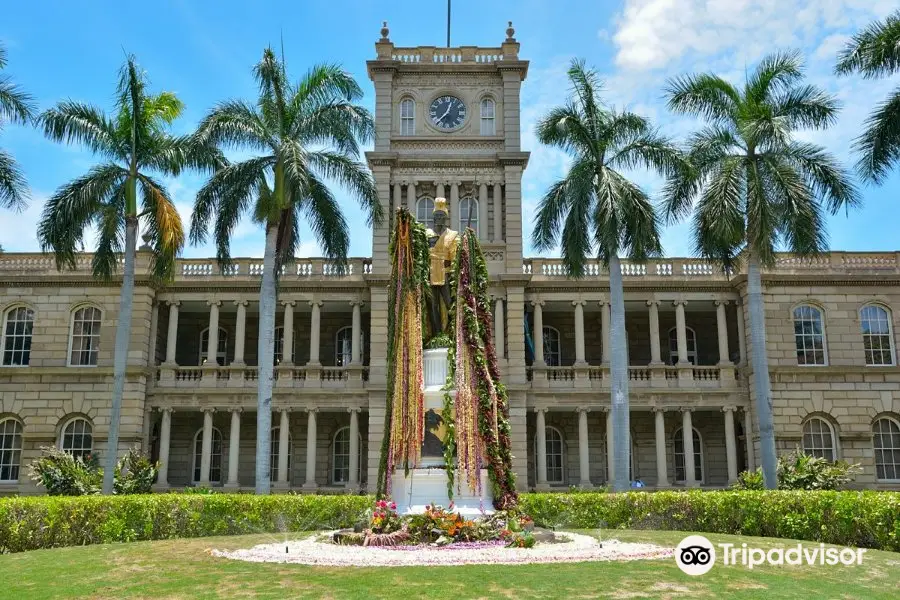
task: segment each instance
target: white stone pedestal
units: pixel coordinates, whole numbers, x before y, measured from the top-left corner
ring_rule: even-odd
[[[399,514],[423,513],[426,505],[439,504],[445,508],[449,506],[450,500],[447,489],[447,476],[443,458],[424,457],[419,468],[410,471],[409,477],[405,477],[402,469],[396,470],[392,477],[392,500],[397,503]],[[444,404],[444,388],[449,370],[448,359],[448,349],[423,350],[424,400],[426,410],[442,411]],[[487,470],[482,468],[480,475],[482,489],[480,494],[470,489],[466,483],[461,480],[459,471],[456,472],[455,481],[461,483],[453,493],[454,510],[470,518],[494,512],[492,492]],[[455,391],[451,389],[450,394],[455,398]]]

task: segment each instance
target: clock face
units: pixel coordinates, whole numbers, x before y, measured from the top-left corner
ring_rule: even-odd
[[[457,128],[465,121],[466,115],[466,106],[464,102],[455,96],[445,95],[434,99],[430,106],[430,116],[433,123],[436,127],[445,130],[451,130]]]

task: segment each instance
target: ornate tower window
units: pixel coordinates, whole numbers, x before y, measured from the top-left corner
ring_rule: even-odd
[[[481,101],[481,122],[480,131],[481,135],[487,135],[491,136],[496,134],[495,117],[495,104],[493,100],[489,98],[486,98]]]
[[[406,98],[401,101],[400,106],[400,131],[401,135],[415,135],[415,102],[410,98]]]

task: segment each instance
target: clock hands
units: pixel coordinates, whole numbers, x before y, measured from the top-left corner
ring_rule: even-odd
[[[441,121],[448,115],[452,107],[452,103],[448,103],[448,107],[446,111],[438,120]]]

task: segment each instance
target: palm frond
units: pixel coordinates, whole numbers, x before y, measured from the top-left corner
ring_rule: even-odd
[[[854,36],[844,49],[840,52],[835,70],[837,74],[845,75],[857,71],[867,78],[877,78],[897,72],[900,68],[900,10],[896,10],[882,21],[875,21]]]
[[[145,215],[152,250],[151,271],[153,278],[158,281],[169,281],[174,275],[175,260],[184,246],[185,236],[182,222],[176,207],[164,186],[152,178],[141,174],[139,179],[142,195],[142,208]]]
[[[632,135],[626,145],[622,146],[614,155],[607,159],[606,165],[614,169],[629,169],[646,168],[668,176],[674,175],[683,166],[684,156],[670,139],[651,129],[648,129],[636,136]]]
[[[17,85],[13,83],[11,78],[7,76],[0,76],[0,121],[7,120],[14,123],[25,124],[29,122],[34,118],[36,107],[33,97]]]
[[[774,263],[775,253],[775,242],[778,236],[779,227],[777,207],[773,203],[772,195],[759,171],[756,161],[750,161],[746,166],[745,172],[746,182],[746,208],[747,238],[746,242],[754,256],[756,256],[762,265],[769,266]]]
[[[794,50],[784,52],[776,52],[768,55],[762,59],[746,83],[746,98],[754,103],[759,104],[769,101],[777,93],[787,89],[803,76],[803,62],[801,52]]]
[[[773,100],[772,111],[775,118],[785,119],[789,128],[811,128],[822,129],[835,124],[840,104],[834,96],[815,86],[806,85],[790,88],[779,94]]]
[[[26,207],[29,196],[28,185],[23,173],[12,156],[0,149],[0,208],[7,208],[21,211]]]
[[[866,120],[863,133],[855,140],[853,147],[860,156],[856,165],[857,171],[866,179],[879,184],[886,178],[892,167],[900,163],[900,86],[891,93],[887,100],[880,104]]]
[[[617,251],[636,261],[643,261],[651,257],[657,257],[662,255],[659,225],[659,220],[649,196],[638,186],[613,170],[607,169],[607,177],[613,182],[617,192],[615,202],[621,225],[619,232],[620,239]],[[612,255],[612,251],[604,253],[601,248],[601,258],[607,265]],[[603,237],[608,239],[614,234],[611,230],[608,235]]]
[[[55,192],[45,205],[38,227],[38,240],[43,251],[54,251],[57,266],[60,270],[64,266],[75,269],[75,255],[77,244],[82,241],[85,227],[99,216],[104,206],[108,204],[115,198],[124,198],[120,191],[128,175],[127,171],[115,164],[104,164],[93,168],[85,175],[68,183]]]
[[[224,148],[250,148],[264,152],[270,151],[278,146],[275,131],[271,131],[259,109],[241,101],[230,100],[219,104],[200,123],[195,134],[198,145],[208,145]]]
[[[823,201],[830,213],[835,214],[840,210],[858,207],[861,203],[861,198],[849,175],[836,159],[821,147],[807,143],[793,142],[783,152],[770,156],[765,156],[766,164],[776,165],[781,169],[788,165],[797,171],[798,175],[815,199]]]
[[[296,206],[297,216],[305,219],[322,249],[324,256],[340,265],[346,264],[350,241],[348,227],[342,211],[339,204],[327,186],[311,172],[304,188],[291,190],[295,197],[294,205]]]
[[[195,136],[172,136],[166,133],[159,133],[152,136],[140,150],[138,161],[140,167],[151,169],[172,176],[177,176],[185,169],[213,172],[229,164],[223,154],[213,145],[200,143]]]
[[[69,101],[65,101],[41,114],[38,121],[47,137],[54,141],[84,145],[93,152],[119,160],[127,159],[127,147],[124,140],[120,139],[116,125],[98,109],[89,105]]]
[[[368,110],[344,100],[336,100],[315,107],[311,112],[297,115],[291,125],[291,137],[310,145],[318,145],[333,146],[348,156],[355,157],[360,155],[359,143],[367,143],[374,139],[375,134],[374,119]]]
[[[759,164],[760,172],[769,189],[769,194],[774,200],[773,205],[778,225],[778,232],[792,252],[805,256],[816,254],[827,248],[827,240],[821,208],[803,176],[790,161],[778,156],[767,156]]]
[[[532,244],[536,250],[543,252],[553,250],[560,236],[561,228],[568,214],[573,197],[592,193],[590,189],[593,183],[595,163],[588,158],[578,158],[572,165],[566,177],[552,184],[539,203],[536,211],[532,236]],[[586,219],[583,224],[586,232],[589,227],[589,223]],[[589,241],[586,249],[591,250]],[[577,269],[569,269],[578,274]]]
[[[733,121],[741,101],[740,95],[733,85],[720,77],[710,74],[698,74],[696,75],[685,75],[668,80],[665,86],[664,91],[669,109],[675,113],[699,116],[716,123]]]
[[[284,135],[286,131],[286,124],[284,120],[286,109],[286,99],[288,91],[288,83],[286,79],[285,66],[279,61],[270,47],[265,49],[261,60],[254,68],[254,74],[260,90],[260,103],[263,113],[269,117],[269,122],[275,124],[280,135]]]
[[[97,244],[92,257],[92,272],[95,277],[103,281],[110,281],[118,269],[119,259],[125,248],[125,228],[126,224],[125,213],[124,186],[119,186],[108,202],[99,206],[97,213],[94,220],[97,226]]]
[[[708,183],[699,197],[693,220],[693,238],[695,250],[699,255],[728,267],[733,265],[742,245],[746,234],[744,217],[745,211],[744,160],[739,157],[728,157],[717,163],[710,173]]]
[[[583,154],[596,152],[593,134],[583,115],[575,105],[570,102],[563,106],[551,109],[538,123],[536,127],[537,140],[543,144],[559,148],[570,154]],[[597,161],[602,157],[597,156]]]
[[[323,178],[335,181],[355,196],[366,217],[367,225],[381,225],[384,220],[384,216],[374,179],[364,164],[337,153],[321,150],[309,153],[306,157],[310,168]]]

